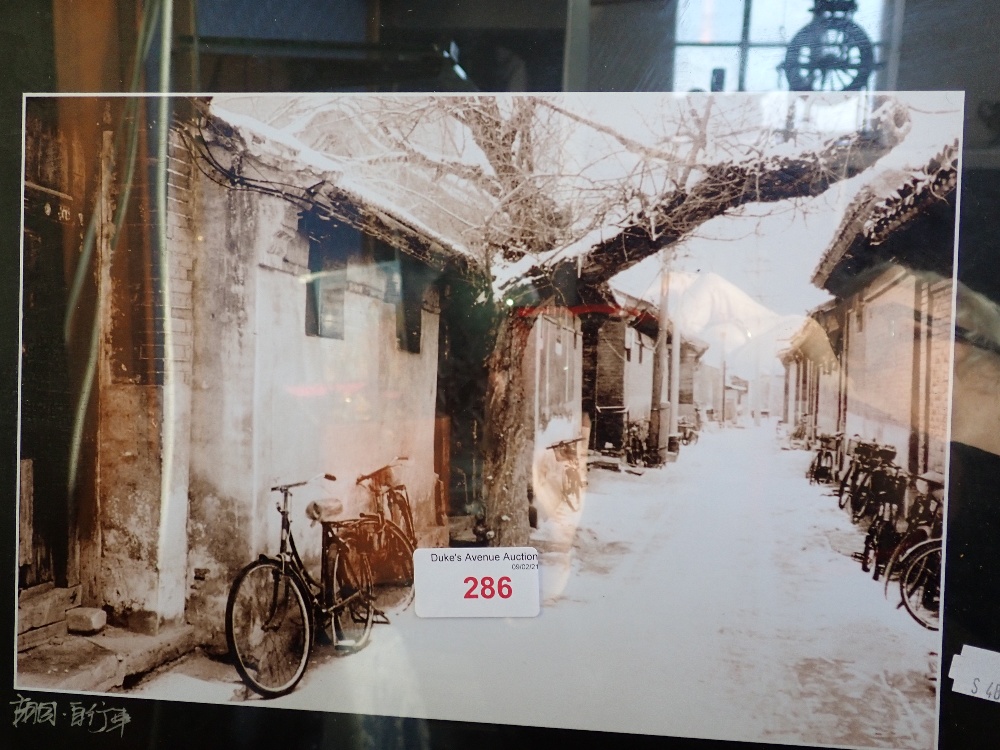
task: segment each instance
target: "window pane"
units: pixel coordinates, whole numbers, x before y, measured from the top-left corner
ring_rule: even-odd
[[[306,334],[332,338],[344,338],[344,308],[347,283],[347,270],[349,259],[358,257],[361,252],[361,235],[357,230],[341,225],[324,224],[312,228],[309,256],[309,268],[313,279],[307,294]]]
[[[812,14],[809,9],[814,5],[810,2],[801,0],[752,0],[750,36],[754,42],[773,42],[785,44],[802,28],[812,20]]]
[[[317,315],[319,327],[318,336],[330,338],[344,338],[344,310],[346,283],[346,269],[339,269],[328,272],[316,281],[318,306]]]
[[[749,50],[746,74],[746,90],[752,92],[782,90],[788,90],[788,85],[783,73],[778,67],[783,63],[785,56],[785,48],[756,48]]]
[[[712,70],[716,68],[725,69],[724,91],[736,91],[738,86],[739,54],[738,48],[720,47],[678,47],[675,54],[674,91],[685,92],[695,89],[709,91],[711,87]]]
[[[743,12],[743,0],[679,0],[677,12],[677,40],[681,42],[739,42],[742,34]]]

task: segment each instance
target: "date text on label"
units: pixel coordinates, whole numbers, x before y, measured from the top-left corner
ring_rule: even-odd
[[[535,617],[540,612],[539,555],[535,549],[526,547],[510,548],[420,548],[414,552],[415,611],[418,617]]]

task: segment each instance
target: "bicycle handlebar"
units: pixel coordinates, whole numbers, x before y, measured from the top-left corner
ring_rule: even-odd
[[[578,438],[564,440],[548,446],[548,449],[551,449],[555,450],[567,446],[572,445],[583,440],[583,437],[576,437]]]
[[[293,488],[303,486],[321,477],[331,481],[336,481],[337,477],[331,473],[322,473],[314,476],[306,480],[298,482],[274,486],[270,488],[270,492],[280,492],[284,493]]]
[[[379,474],[397,466],[402,462],[408,460],[406,456],[398,456],[389,463],[367,474],[359,475],[355,483],[359,485],[372,479]]]

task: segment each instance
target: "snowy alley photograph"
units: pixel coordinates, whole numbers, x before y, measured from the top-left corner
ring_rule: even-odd
[[[936,747],[942,589],[963,95],[954,92],[778,94],[571,94],[545,95],[224,94],[201,97],[26,97],[25,112],[17,598],[16,687],[196,702],[815,746],[931,750]],[[435,583],[414,573],[414,551],[454,564],[510,549],[538,576],[539,604],[526,617],[501,607],[530,576],[475,578],[465,598],[495,598],[497,616],[418,616],[420,595]]]

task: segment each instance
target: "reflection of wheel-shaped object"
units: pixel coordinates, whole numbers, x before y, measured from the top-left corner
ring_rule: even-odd
[[[355,651],[366,645],[373,622],[374,613],[372,576],[366,555],[352,545],[338,545],[335,552],[329,556],[326,562],[328,566],[326,579],[331,588],[327,595],[330,608],[336,648],[343,651]]]
[[[872,45],[864,31],[857,24],[842,18],[817,19],[799,31],[788,44],[783,68],[792,91],[855,91],[865,87],[874,68],[874,54]]]
[[[414,596],[413,584],[414,578],[413,559],[414,547],[401,529],[387,520],[382,527],[381,542],[376,548],[371,550],[370,560],[376,607],[384,612],[403,610],[409,606]],[[377,533],[372,528],[371,533],[373,539]]]
[[[581,483],[578,470],[573,466],[567,466],[563,473],[563,480],[562,487],[563,497],[571,510],[576,511],[580,508]]]
[[[302,583],[294,576],[282,571],[281,565],[275,561],[261,560],[250,564],[238,574],[231,588],[226,609],[225,624],[228,647],[241,678],[255,691],[266,697],[276,697],[290,692],[302,677],[306,668],[313,640],[313,621]]]
[[[940,587],[942,548],[939,542],[927,547],[913,556],[900,578],[900,587],[904,606],[914,619],[924,627],[935,631],[939,629]]]

